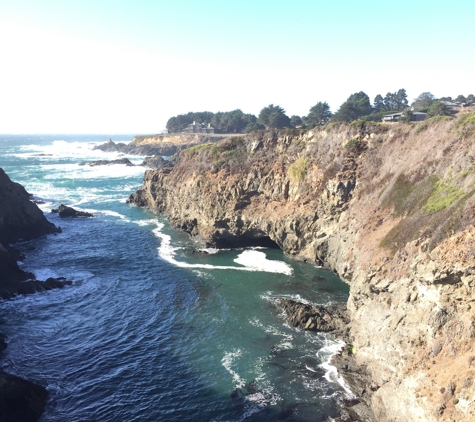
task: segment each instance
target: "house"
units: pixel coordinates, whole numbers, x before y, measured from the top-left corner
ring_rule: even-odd
[[[450,109],[454,109],[459,107],[463,107],[463,104],[457,102],[447,101],[439,101],[448,107]]]
[[[194,121],[193,123],[188,125],[186,129],[182,132],[185,133],[214,133],[215,130],[213,126],[209,123],[206,125],[202,123],[197,123]]]
[[[394,123],[398,121],[400,117],[402,117],[404,113],[402,112],[398,112],[400,113],[396,113],[385,115],[382,117],[383,122],[387,122]],[[425,120],[427,113],[419,112],[413,112],[412,115],[412,121],[421,121]]]

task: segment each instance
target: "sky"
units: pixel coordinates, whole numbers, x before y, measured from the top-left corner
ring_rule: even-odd
[[[311,107],[320,101],[326,101],[334,112],[354,92],[364,91],[372,101],[376,95],[406,89],[410,103],[422,92],[430,92],[437,97],[475,94],[475,57],[473,46],[475,39],[475,0],[459,0],[450,3],[445,0],[402,0],[395,2],[376,0],[193,0],[0,0],[0,133],[118,133],[145,134],[160,133],[170,117],[192,111],[229,111],[237,109],[257,115],[262,108],[270,104],[282,106],[288,115],[307,115]]]

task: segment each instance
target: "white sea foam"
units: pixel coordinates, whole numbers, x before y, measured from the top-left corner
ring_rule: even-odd
[[[53,270],[48,268],[44,268],[40,269],[30,270],[35,276],[38,280],[44,281],[50,277],[54,278],[58,278],[58,274]]]
[[[320,366],[322,368],[326,371],[324,377],[331,383],[338,383],[342,387],[346,394],[348,398],[354,398],[355,396],[348,385],[341,376],[338,372],[336,367],[330,364],[333,355],[337,354],[346,344],[346,343],[340,340],[331,340],[325,337],[325,345],[317,352],[317,356],[321,358],[326,358]]]
[[[159,256],[163,259],[172,264],[182,268],[201,269],[237,270],[244,271],[249,271],[253,272],[258,271],[276,273],[282,273],[288,275],[292,275],[292,268],[285,263],[280,261],[268,260],[265,253],[253,250],[245,250],[233,261],[244,266],[240,267],[234,266],[219,266],[207,264],[191,264],[175,260],[175,252],[178,248],[171,246],[171,237],[162,232],[164,225],[160,222],[152,232],[162,241],[158,248]]]
[[[232,352],[226,352],[224,356],[221,361],[223,366],[232,376],[234,384],[234,388],[240,388],[245,386],[245,381],[240,377],[238,373],[233,370],[232,367],[236,359],[242,355],[241,350],[237,350]]]

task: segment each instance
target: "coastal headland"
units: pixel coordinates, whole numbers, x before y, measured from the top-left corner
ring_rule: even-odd
[[[327,266],[351,286],[347,307],[349,320],[346,353],[352,360],[339,366],[358,372],[367,383],[353,382],[350,372],[345,377],[355,392],[371,409],[377,421],[469,421],[475,418],[475,257],[474,211],[475,207],[475,117],[473,113],[450,117],[437,117],[418,123],[389,125],[356,121],[351,124],[332,123],[307,131],[302,130],[258,131],[242,136],[198,144],[180,152],[173,167],[146,171],[143,187],[128,200],[167,216],[172,225],[185,231],[204,244],[220,247],[259,245],[280,247],[289,257]]]

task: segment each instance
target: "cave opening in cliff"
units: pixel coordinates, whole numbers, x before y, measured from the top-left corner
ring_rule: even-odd
[[[217,242],[216,247],[221,248],[226,248],[233,247],[231,248],[240,247],[262,247],[276,249],[281,249],[278,244],[269,237],[265,236],[247,237],[242,236],[233,238],[221,239]]]

